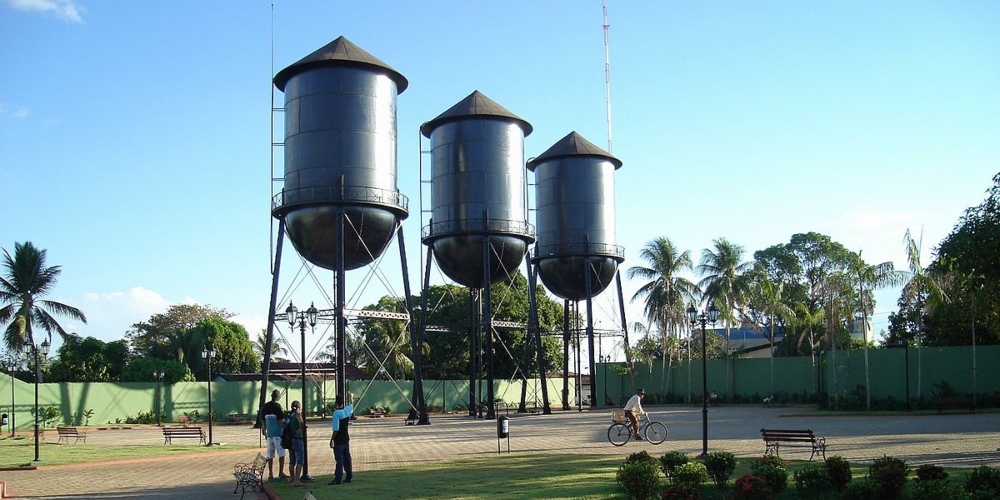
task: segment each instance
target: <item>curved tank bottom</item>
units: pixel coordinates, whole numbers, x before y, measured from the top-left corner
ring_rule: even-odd
[[[490,272],[489,283],[484,283],[483,274],[483,236],[465,233],[445,236],[427,243],[433,247],[435,259],[442,271],[450,278],[461,285],[472,288],[483,288],[488,285],[514,275],[521,264],[531,238],[517,235],[488,235],[490,258]]]
[[[288,237],[299,254],[315,265],[330,270],[336,270],[336,260],[337,240],[335,236],[335,217],[341,210],[345,214],[344,233],[344,270],[350,270],[359,268],[372,262],[385,251],[395,234],[398,220],[397,214],[391,210],[372,206],[353,205],[327,206],[305,206],[288,211],[285,217]]]
[[[584,275],[585,266],[589,266],[591,270],[591,298],[601,294],[611,284],[621,259],[609,256],[579,255],[577,256],[558,256],[537,258],[532,260],[537,264],[539,277],[546,288],[554,294],[563,299],[576,301],[587,299],[586,286]]]

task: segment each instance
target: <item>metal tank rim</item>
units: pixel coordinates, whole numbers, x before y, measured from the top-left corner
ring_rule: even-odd
[[[272,217],[280,218],[297,209],[308,207],[323,206],[327,207],[344,206],[361,206],[388,209],[401,220],[408,218],[408,198],[399,191],[395,191],[367,186],[346,186],[342,189],[338,186],[311,186],[302,188],[286,189],[274,196],[272,200]]]
[[[512,237],[522,240],[529,245],[535,241],[535,226],[525,221],[489,219],[484,227],[482,219],[461,219],[441,222],[434,222],[422,228],[421,235],[422,244],[430,245],[441,239],[457,236],[491,236]]]
[[[605,243],[563,243],[561,244],[553,244],[540,247],[536,245],[533,249],[531,259],[533,263],[552,258],[577,257],[594,257],[611,258],[620,263],[624,261],[624,247],[620,245],[609,244]]]

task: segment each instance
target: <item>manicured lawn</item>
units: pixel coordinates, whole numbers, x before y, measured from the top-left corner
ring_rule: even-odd
[[[85,444],[56,444],[56,436],[49,436],[48,440],[40,443],[39,457],[45,465],[58,465],[177,455],[215,451],[219,449],[192,444],[162,445],[162,438],[148,445],[103,445],[92,441]],[[35,456],[33,440],[21,436],[13,437],[0,437],[0,467],[18,467],[30,465]],[[252,448],[248,446],[227,446],[226,449]]]
[[[455,461],[417,465],[404,468],[357,472],[352,483],[332,486],[327,484],[333,477],[329,475],[315,476],[316,480],[301,488],[293,488],[286,482],[270,482],[282,499],[300,499],[309,490],[317,500],[340,498],[418,499],[441,498],[488,498],[521,499],[549,498],[558,499],[602,499],[620,497],[621,490],[615,481],[615,474],[622,461],[622,457],[601,455],[504,455]]]
[[[519,455],[514,454],[418,465],[403,468],[358,472],[351,484],[328,485],[331,475],[314,476],[316,480],[300,488],[292,488],[286,481],[273,481],[269,483],[283,500],[299,500],[310,490],[317,500],[340,498],[472,499],[476,498],[523,499],[625,499],[624,490],[616,483],[616,473],[624,457],[601,455]],[[700,491],[703,500],[724,500],[730,498],[734,480],[749,470],[750,461],[742,458],[725,488],[718,488],[710,482],[701,484]],[[792,473],[810,462],[792,460],[788,465],[788,488],[776,498],[782,500],[798,499]],[[953,483],[961,484],[971,469],[946,468]],[[866,477],[868,465],[852,466],[852,476],[856,479]],[[663,490],[667,487],[666,480],[660,476]]]

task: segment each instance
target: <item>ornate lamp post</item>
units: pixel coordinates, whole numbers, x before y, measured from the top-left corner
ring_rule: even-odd
[[[214,444],[213,440],[212,395],[211,383],[212,381],[212,362],[217,353],[213,346],[208,346],[202,351],[202,356],[208,363],[208,407],[209,405],[207,420],[208,420],[209,436],[207,446],[213,446]]]
[[[311,329],[314,329],[318,319],[319,312],[314,306],[314,302],[305,312],[299,312],[291,301],[286,311],[286,317],[290,327],[294,329],[297,321],[300,328],[301,338],[301,380],[302,404],[301,408],[303,421],[303,463],[302,480],[312,480],[308,473],[308,441],[306,432],[307,402],[306,365],[305,335],[307,322]]]
[[[154,370],[152,374],[154,378],[157,382],[156,391],[156,406],[155,404],[157,415],[157,426],[162,426],[162,420],[161,399],[160,391],[161,383],[165,375],[163,370]]]
[[[39,453],[39,400],[38,396],[39,392],[39,384],[41,376],[41,359],[47,357],[50,346],[49,340],[43,340],[40,346],[34,345],[35,371],[34,396],[34,429],[35,453],[34,462],[40,462]]]
[[[706,312],[699,313],[692,303],[686,311],[690,322],[693,328],[700,322],[702,337],[701,345],[702,357],[702,374],[703,388],[702,397],[703,401],[702,416],[703,451],[700,457],[705,457],[708,453],[708,403],[707,380],[707,358],[706,335],[706,323],[711,323],[714,325],[718,319],[719,311],[712,300]]]

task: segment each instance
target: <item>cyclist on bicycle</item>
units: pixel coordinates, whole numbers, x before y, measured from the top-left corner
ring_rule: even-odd
[[[644,412],[641,405],[641,400],[645,394],[644,389],[639,388],[636,394],[631,397],[625,405],[624,408],[625,415],[631,423],[633,434],[635,439],[642,439],[639,433],[639,418]]]

